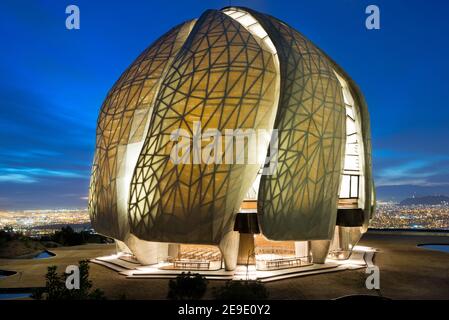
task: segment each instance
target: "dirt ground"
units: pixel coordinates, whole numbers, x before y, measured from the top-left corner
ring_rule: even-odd
[[[449,299],[449,253],[428,250],[417,247],[417,244],[430,243],[442,243],[449,244],[449,236],[412,235],[396,234],[381,234],[368,232],[362,239],[359,244],[377,248],[379,252],[375,255],[374,262],[380,269],[380,294],[386,297],[394,299]],[[330,299],[353,294],[379,294],[365,288],[365,280],[367,276],[364,269],[336,272],[302,277],[272,282],[266,284],[270,294],[270,299]],[[24,259],[18,260],[0,259],[0,269],[17,271],[15,275],[0,279],[0,288],[26,288],[44,285],[44,276],[49,265],[57,265],[61,273],[68,264],[76,264],[79,260],[112,254],[115,250],[115,245],[90,244],[76,247],[57,248],[50,250],[57,255],[51,258],[36,260]],[[95,287],[103,289],[109,299],[166,299],[168,287],[168,280],[162,279],[127,279],[116,272],[99,265],[91,264],[90,277]],[[223,285],[223,281],[209,281],[208,289],[205,298],[211,300],[213,288]]]

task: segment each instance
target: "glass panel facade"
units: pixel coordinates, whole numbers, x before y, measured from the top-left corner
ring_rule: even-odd
[[[360,191],[360,181],[362,174],[361,159],[363,152],[363,145],[361,137],[361,126],[360,121],[354,100],[346,82],[341,76],[336,73],[338,79],[341,85],[346,111],[346,140],[343,175],[339,195],[340,199],[358,199]]]
[[[350,198],[350,176],[348,175],[343,175],[342,180],[340,192],[340,198]]]

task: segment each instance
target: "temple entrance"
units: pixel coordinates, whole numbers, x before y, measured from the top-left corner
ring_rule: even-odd
[[[305,253],[298,249],[298,242],[292,241],[271,241],[260,234],[255,236],[254,240],[255,242],[255,251],[256,269],[262,271],[275,270],[299,267],[311,265],[311,260],[308,252]]]
[[[275,270],[305,266],[310,265],[311,261],[309,250],[309,246],[307,242],[284,241],[273,241],[268,239],[260,232],[258,223],[257,212],[257,202],[255,199],[247,200],[242,203],[240,210],[236,218],[234,230],[239,232],[240,236],[238,258],[238,264],[243,265],[255,265],[256,269],[262,271]]]
[[[166,266],[161,267],[161,269],[168,270],[217,270],[221,269],[222,263],[222,256],[220,251],[217,246],[207,245],[181,244],[177,244],[177,250],[168,257]]]

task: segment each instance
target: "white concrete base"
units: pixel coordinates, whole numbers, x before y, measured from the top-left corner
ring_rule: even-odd
[[[356,246],[350,258],[346,260],[334,260],[328,258],[324,264],[313,264],[299,267],[277,270],[264,271],[256,270],[254,265],[247,266],[239,265],[232,271],[226,271],[225,269],[215,270],[192,270],[191,273],[199,273],[208,279],[213,280],[259,280],[263,282],[273,281],[297,277],[347,270],[353,270],[367,267],[367,262],[371,262],[376,250],[372,248]],[[134,260],[129,255],[123,254],[109,256],[96,258],[91,260],[91,262],[107,267],[130,279],[149,279],[174,278],[183,272],[188,272],[188,270],[165,270],[160,268],[169,265],[168,263],[160,263],[147,266],[143,266]]]

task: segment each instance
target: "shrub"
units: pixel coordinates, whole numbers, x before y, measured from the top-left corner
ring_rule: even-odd
[[[99,234],[94,234],[89,231],[83,230],[85,231],[75,232],[71,226],[67,225],[54,233],[50,235],[44,235],[40,237],[40,241],[47,246],[56,246],[54,245],[71,246],[82,245],[88,243],[114,243],[113,239],[103,236]]]
[[[64,227],[62,227],[61,231],[57,231],[51,236],[50,240],[62,244],[60,245],[69,246],[73,246],[85,244],[87,240],[84,234],[75,232],[72,227],[68,226]]]
[[[44,288],[37,288],[32,293],[32,298],[39,300],[43,299],[48,300],[100,300],[105,299],[104,293],[98,289],[92,290],[92,282],[89,278],[89,266],[87,260],[79,261],[80,288],[69,290],[66,286],[66,281],[68,274],[60,275],[57,272],[57,266],[49,266],[46,276],[46,284]]]
[[[9,226],[6,226],[1,229],[0,230],[0,243],[3,244],[10,241],[18,239],[22,237],[22,234],[20,233],[14,232],[13,228]]]
[[[221,300],[261,300],[268,299],[269,293],[264,284],[259,281],[237,281],[231,280],[226,282],[224,286],[219,288],[214,291],[214,295],[216,299]]]
[[[201,299],[204,295],[206,291],[207,287],[207,281],[204,277],[199,274],[191,274],[190,272],[186,273],[183,272],[182,274],[177,276],[176,279],[171,279],[169,282],[169,290],[167,298],[174,300],[192,300]]]

